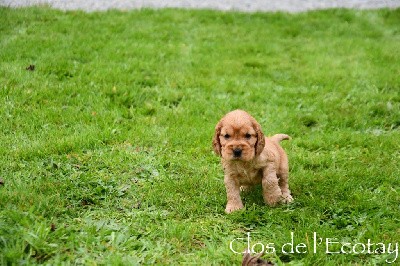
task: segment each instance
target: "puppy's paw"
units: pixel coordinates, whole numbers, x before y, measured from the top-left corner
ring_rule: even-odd
[[[228,203],[226,207],[225,212],[228,214],[241,209],[244,208],[243,204],[241,203]]]
[[[277,194],[275,195],[269,195],[264,198],[264,202],[271,207],[273,207],[277,205],[277,204],[281,202],[282,196],[281,194]]]
[[[293,197],[289,194],[284,194],[283,196],[282,194],[281,203],[282,203],[286,204],[291,202],[293,201]]]

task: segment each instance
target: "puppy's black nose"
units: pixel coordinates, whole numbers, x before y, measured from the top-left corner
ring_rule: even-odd
[[[234,148],[236,149],[233,149],[234,157],[238,158],[239,157],[240,157],[242,153],[242,149],[238,148]]]

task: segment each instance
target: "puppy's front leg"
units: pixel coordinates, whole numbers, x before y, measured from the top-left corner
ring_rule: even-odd
[[[227,196],[227,203],[225,211],[226,213],[230,213],[237,210],[241,209],[244,207],[240,197],[240,186],[236,180],[235,179],[235,178],[229,175],[225,175],[224,180]]]
[[[278,180],[276,171],[275,166],[273,162],[269,162],[266,168],[264,168],[262,182],[263,196],[265,203],[269,205],[270,206],[274,206],[280,201],[282,196],[282,192],[279,186],[279,182]]]

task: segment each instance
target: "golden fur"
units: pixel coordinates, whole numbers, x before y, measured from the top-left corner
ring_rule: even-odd
[[[216,126],[213,141],[213,146],[215,153],[222,157],[222,163],[224,171],[224,179],[227,195],[227,200],[226,213],[230,213],[244,207],[240,197],[240,190],[248,190],[251,186],[262,183],[263,197],[266,204],[273,206],[280,202],[287,203],[293,201],[288,184],[288,174],[289,170],[287,154],[278,143],[282,140],[291,138],[284,134],[278,134],[269,138],[265,137],[258,122],[250,115],[246,112],[241,110],[236,110],[227,114],[220,120]]]

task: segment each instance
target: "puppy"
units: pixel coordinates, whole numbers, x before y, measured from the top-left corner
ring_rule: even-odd
[[[226,214],[244,208],[240,195],[240,190],[247,190],[252,186],[258,184],[262,184],[264,202],[270,206],[274,206],[279,203],[288,203],[293,200],[288,185],[288,171],[289,171],[287,155],[279,144],[280,140],[290,139],[289,135],[279,134],[269,138],[265,137],[258,122],[250,115],[246,112],[241,110],[236,110],[227,114],[220,120],[216,126],[213,141],[213,148],[216,154],[222,157],[222,163],[224,171],[224,180],[227,196]]]

